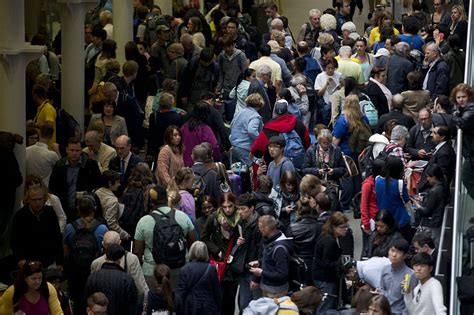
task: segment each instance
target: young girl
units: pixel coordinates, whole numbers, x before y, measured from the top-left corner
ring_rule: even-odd
[[[193,171],[188,167],[183,167],[177,172],[175,177],[172,180],[169,187],[170,191],[178,191],[181,197],[181,210],[189,216],[193,222],[196,220],[195,205],[195,201],[193,195],[188,191],[192,189],[195,177]]]
[[[287,171],[282,174],[280,185],[280,191],[279,198],[282,200],[277,204],[281,204],[279,211],[279,216],[280,220],[285,227],[286,228],[292,223],[296,221],[296,214],[295,209],[296,203],[300,196],[297,177],[295,172]]]
[[[155,268],[154,273],[154,277],[156,282],[156,286],[149,291],[146,303],[148,303],[144,307],[144,312],[147,315],[151,315],[157,312],[160,314],[171,314],[175,312],[176,308],[174,301],[174,294],[171,287],[170,274],[171,271],[169,267],[163,264],[158,264]]]

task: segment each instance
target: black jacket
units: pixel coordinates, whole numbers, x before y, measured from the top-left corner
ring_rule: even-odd
[[[438,183],[426,192],[428,193],[424,198],[421,207],[417,209],[418,214],[421,218],[420,225],[422,226],[439,228],[442,224],[445,206],[446,206],[448,198],[447,191],[442,183]]]
[[[389,245],[393,239],[402,239],[403,237],[399,232],[395,231],[394,233],[386,235],[384,240],[380,244],[376,245],[374,242],[377,236],[377,232],[375,231],[369,235],[369,242],[368,240],[367,245],[363,250],[362,257],[370,258],[373,257],[388,257]]]
[[[82,154],[81,158],[81,162],[76,185],[76,191],[84,191],[91,192],[100,186],[101,174],[98,165],[96,161],[88,158],[86,154]],[[67,179],[67,172],[68,168],[67,161],[67,156],[58,161],[53,168],[50,179],[49,186],[50,191],[57,196],[58,196],[65,211],[72,210],[67,208],[67,192],[68,188]]]
[[[463,157],[471,159],[474,157],[474,128],[471,127],[474,126],[474,103],[468,103],[467,106],[458,113],[452,118],[454,122],[457,126],[463,130]]]
[[[64,261],[62,238],[57,217],[52,207],[45,205],[42,211],[39,215],[34,215],[28,206],[25,206],[16,212],[13,218],[10,246],[17,261],[24,260],[41,261],[44,267],[46,268],[55,262],[59,265],[63,265],[63,259]]]
[[[395,53],[389,57],[386,66],[387,80],[386,85],[393,95],[400,93],[404,91],[408,90],[408,82],[406,79],[408,73],[414,70],[414,65],[407,59]]]
[[[319,145],[317,144],[312,146],[307,150],[305,155],[304,160],[302,167],[302,174],[311,174],[317,176],[321,179],[324,179],[324,175],[320,177],[319,170],[324,167],[324,163],[319,159],[319,155],[317,154],[317,150],[319,150]],[[339,147],[335,145],[331,144],[329,148],[329,163],[327,163],[328,167],[334,169],[333,175],[328,175],[327,180],[337,180],[343,176],[346,172],[346,168],[343,160],[341,151]]]
[[[417,124],[409,130],[409,137],[407,140],[405,151],[409,153],[416,159],[422,159],[418,155],[418,150],[423,149],[427,152],[431,151],[437,146],[432,140],[431,132],[432,131],[428,130],[429,134],[425,140],[422,133],[420,124]],[[424,159],[426,160],[429,158],[425,157]]]
[[[85,289],[85,296],[87,297],[96,292],[103,292],[108,299],[109,303],[107,309],[108,314],[127,315],[140,314],[137,309],[138,301],[137,291],[132,277],[127,274],[125,270],[115,263],[105,262],[100,270],[93,273],[89,276]]]
[[[261,234],[258,227],[258,222],[259,214],[255,212],[253,216],[252,216],[247,220],[240,220],[238,225],[242,227],[242,235],[245,240],[245,243],[239,247],[239,251],[242,251],[246,256],[246,260],[245,258],[246,263],[258,260],[259,253],[262,235]]]
[[[313,216],[309,215],[305,215],[298,218],[295,222],[291,224],[287,230],[287,237],[293,237],[294,248],[294,252],[296,256],[300,257],[305,260],[309,269],[311,269],[313,259],[314,255],[314,251],[317,240],[321,233],[322,228],[322,224],[318,222],[317,218]]]
[[[434,64],[427,72],[428,77],[426,89],[430,91],[430,95],[432,100],[436,98],[441,95],[450,96],[450,71],[449,67],[445,61],[440,57]]]
[[[226,151],[230,149],[231,145],[229,138],[229,133],[225,126],[223,121],[222,116],[217,109],[210,105],[210,112],[208,117],[207,115],[207,119],[205,122],[212,130],[217,140],[218,138],[219,147]]]
[[[272,114],[273,110],[272,103],[269,96],[266,88],[264,87],[263,82],[258,79],[252,81],[249,87],[248,94],[249,95],[254,94],[252,93],[257,93],[261,95],[264,101],[264,105],[262,109],[261,108],[259,112],[262,117],[263,122],[264,124],[271,120],[272,118]]]
[[[289,258],[293,251],[293,244],[291,240],[287,238],[282,232],[278,231],[276,234],[269,238],[264,240],[262,244],[263,249],[259,259],[260,265],[263,271],[260,279],[260,283],[269,286],[282,286],[286,283],[288,283],[289,273]]]
[[[143,132],[142,125],[144,114],[137,100],[131,97],[126,94],[119,92],[118,97],[116,110],[116,114],[121,116],[125,119],[129,136],[131,138],[132,144],[135,147],[141,148],[144,143],[144,136]]]
[[[276,218],[276,213],[274,207],[274,201],[266,195],[262,193],[258,192],[252,192],[253,197],[256,199],[256,203],[255,210],[260,216],[266,215],[270,215]]]
[[[446,187],[448,187],[453,177],[455,171],[456,163],[456,158],[454,149],[452,147],[450,142],[446,142],[445,144],[438,149],[430,159],[423,172],[420,181],[418,185],[418,191],[423,192],[429,188],[426,171],[434,164],[437,164],[442,170],[446,178]]]
[[[176,300],[180,302],[176,314],[179,315],[219,315],[222,298],[221,286],[218,281],[217,272],[215,267],[205,262],[192,261],[181,268],[175,292]]]
[[[128,184],[128,180],[132,171],[138,163],[142,162],[142,159],[137,155],[133,153],[132,153],[128,163],[127,166],[125,173],[121,178],[121,184],[116,194],[120,197]],[[121,173],[121,158],[118,156],[114,157],[109,163],[109,169],[115,171],[119,173]]]
[[[155,162],[157,159],[158,153],[160,149],[164,143],[164,133],[168,126],[175,125],[180,128],[184,124],[183,118],[180,114],[174,111],[167,111],[165,112],[154,112],[150,115],[149,119],[148,140],[147,151],[147,155],[153,156]]]
[[[313,271],[313,280],[328,282],[337,282],[339,278],[338,275],[340,260],[342,252],[340,247],[338,244],[336,238],[332,235],[326,234],[320,236],[316,244],[314,252],[314,257],[312,269]]]
[[[370,80],[366,88],[366,93],[368,97],[369,95],[370,100],[372,101],[378,112],[378,117],[379,117],[389,112],[388,102],[386,97],[381,88],[375,83],[371,81]]]
[[[379,119],[378,124],[376,128],[375,133],[382,134],[384,130],[385,124],[390,120],[395,119],[397,122],[397,124],[405,126],[408,129],[412,128],[415,124],[413,118],[407,115],[403,114],[402,110],[397,108],[392,109],[389,113],[382,115]]]

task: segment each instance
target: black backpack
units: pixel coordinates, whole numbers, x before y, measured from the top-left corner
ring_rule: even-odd
[[[132,186],[128,186],[121,198],[121,203],[124,204],[124,208],[123,213],[119,220],[119,225],[124,229],[130,234],[133,235],[137,224],[140,219],[145,213],[145,209],[144,207],[145,203],[143,191],[139,188]]]
[[[82,226],[76,221],[72,222],[72,226],[75,231],[71,244],[71,250],[68,259],[68,266],[69,272],[86,272],[90,271],[91,262],[98,257],[99,251],[96,238],[94,234],[95,231],[101,223],[94,219],[89,228]]]
[[[81,131],[80,126],[76,119],[66,111],[63,108],[57,109],[56,128],[56,141],[61,147],[65,147],[69,138],[79,136],[81,135]]]
[[[175,219],[176,211],[172,209],[166,214],[157,209],[158,213],[152,211],[151,215],[155,221],[155,225],[153,233],[153,245],[152,252],[153,258],[156,263],[162,263],[173,269],[182,267],[185,263],[186,249],[186,241],[185,236],[181,227]]]
[[[207,192],[206,185],[204,178],[211,170],[212,169],[207,169],[202,175],[196,172],[194,172],[195,177],[193,183],[192,190],[196,205],[197,204],[202,204],[202,199],[203,201],[204,196],[210,194],[210,192]]]

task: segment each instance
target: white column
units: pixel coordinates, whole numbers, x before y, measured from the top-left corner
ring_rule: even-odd
[[[172,15],[172,1],[170,0],[154,0],[154,4],[158,5],[161,9],[163,14]]]
[[[87,10],[97,5],[98,0],[58,0],[60,7],[61,21],[62,61],[61,90],[61,99],[62,107],[76,119],[80,125],[82,131],[84,129],[84,74],[85,70],[84,43],[84,29],[85,15]]]
[[[5,0],[0,2],[0,130],[19,134],[25,137],[26,133],[25,128],[26,114],[25,83],[26,77],[25,72],[26,66],[30,60],[40,57],[42,46],[32,46],[24,41],[24,0]],[[23,175],[25,175],[25,146],[20,146],[16,145],[15,150],[16,157]],[[17,207],[22,195],[21,186],[17,191]]]
[[[117,44],[117,60],[122,66],[125,61],[125,44],[130,41],[133,41],[133,6],[132,1],[128,0],[113,0],[113,23],[114,27],[113,36]]]

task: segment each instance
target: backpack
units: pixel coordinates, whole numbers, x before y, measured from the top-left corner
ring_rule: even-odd
[[[278,248],[283,248],[288,255],[288,267],[289,271],[288,276],[288,280],[289,286],[291,291],[296,291],[307,285],[306,280],[306,275],[308,268],[304,260],[300,257],[299,257],[288,251],[288,248],[283,245],[277,244],[273,248],[272,258],[275,259],[274,257],[275,253]]]
[[[285,314],[299,314],[298,307],[295,305],[288,303],[283,303],[291,298],[288,296],[284,296],[280,298],[271,298],[263,297],[256,300],[252,300],[249,304],[248,307],[243,310],[243,315],[275,315],[279,313],[279,309],[285,312]]]
[[[368,175],[372,173],[372,169],[374,161],[378,159],[385,161],[391,152],[395,149],[396,145],[389,147],[386,151],[382,150],[377,157],[373,158],[373,148],[376,143],[370,143],[359,155],[358,160],[359,168],[363,179],[367,177]]]
[[[123,213],[119,220],[119,225],[125,229],[129,234],[133,235],[137,224],[140,219],[145,213],[144,204],[145,204],[143,191],[139,188],[131,186],[129,186],[123,194],[121,199],[121,203],[124,204],[124,208]]]
[[[76,119],[65,110],[61,108],[57,109],[56,128],[56,141],[60,146],[65,147],[69,138],[79,136],[81,135],[81,130],[79,124]]]
[[[166,214],[157,209],[158,213],[154,212],[150,214],[155,221],[155,224],[153,232],[153,242],[152,253],[154,261],[158,264],[161,263],[165,264],[172,269],[178,268],[184,266],[186,258],[186,241],[185,236],[181,227],[175,219],[176,211],[172,209]]]
[[[354,154],[358,154],[364,150],[367,145],[369,141],[368,141],[372,133],[368,125],[364,122],[362,122],[362,127],[360,128],[356,128],[356,129],[352,131],[351,135],[349,137],[347,142],[350,149]]]
[[[68,259],[68,268],[70,272],[89,272],[92,261],[97,258],[99,253],[99,249],[96,238],[94,234],[95,231],[101,223],[94,219],[92,222],[90,227],[81,226],[77,220],[71,223],[75,233],[71,242],[71,250]]]
[[[303,145],[302,140],[294,128],[293,130],[287,133],[279,133],[285,139],[286,143],[284,151],[284,156],[291,160],[296,168],[301,168],[304,160],[305,153],[305,149]]]
[[[360,98],[359,103],[362,113],[367,117],[369,122],[369,126],[373,129],[377,126],[378,122],[378,112],[372,101],[370,99],[366,94],[360,93],[359,100]]]
[[[302,58],[304,58],[306,62],[306,67],[304,70],[304,75],[312,80],[312,82],[315,82],[316,78],[319,73],[321,73],[321,69],[317,60],[310,55],[306,55]]]
[[[196,172],[194,172],[194,180],[192,188],[193,192],[193,194],[196,204],[202,204],[203,199],[206,194],[210,194],[206,190],[206,184],[204,180],[205,175],[211,171],[211,169],[208,169],[204,174],[200,174]]]
[[[169,27],[169,24],[167,20],[163,17],[157,14],[153,13],[148,15],[144,22],[145,26],[146,26],[145,37],[144,39],[148,46],[149,47],[155,43],[157,39],[157,29],[158,25],[165,25]]]

